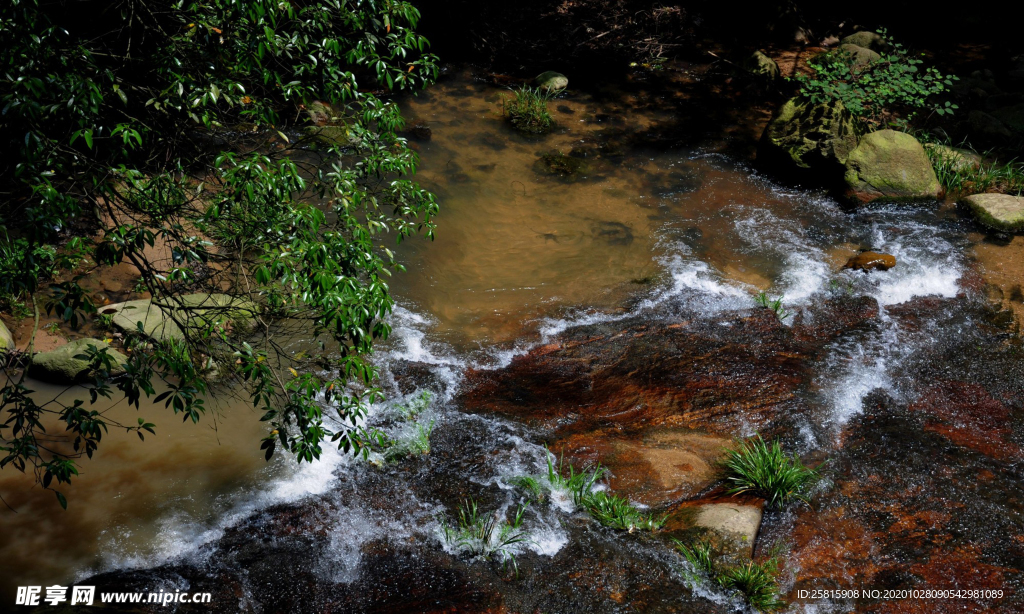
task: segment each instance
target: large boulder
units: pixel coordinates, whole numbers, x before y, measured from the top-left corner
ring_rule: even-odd
[[[883,37],[879,34],[875,32],[863,31],[859,31],[843,38],[840,42],[841,45],[852,45],[878,52],[886,51],[886,45]]]
[[[9,350],[15,347],[12,334],[3,322],[0,320],[0,352]]]
[[[157,304],[151,299],[135,300],[103,307],[99,313],[113,315],[112,321],[115,326],[127,331],[137,331],[140,323],[145,334],[155,340],[184,339],[181,325],[197,330],[215,324],[231,330],[247,330],[251,327],[258,312],[256,305],[248,300],[221,294],[204,294],[200,293],[162,299]]]
[[[787,101],[767,126],[762,137],[758,158],[760,163],[784,170],[807,171],[829,171],[840,169],[846,162],[848,156],[857,146],[858,141],[853,118],[840,101],[815,104],[802,97],[796,97]]]
[[[537,76],[534,81],[535,85],[542,90],[549,92],[555,92],[563,90],[568,86],[568,78],[564,75],[560,73],[552,71],[546,71]]]
[[[865,135],[847,159],[845,178],[850,196],[861,202],[868,202],[880,199],[890,201],[934,200],[940,196],[942,189],[934,171],[931,161],[920,142],[911,135],[891,130],[882,130]]]
[[[84,338],[69,343],[54,350],[35,354],[28,368],[28,374],[38,380],[55,384],[77,384],[87,382],[92,375],[89,368],[89,360],[80,357],[87,355],[88,348],[92,347],[98,350],[106,348],[109,356],[113,358],[115,366],[111,370],[111,375],[125,372],[123,366],[127,361],[127,356],[113,349],[105,342],[89,338]]]
[[[977,194],[966,197],[964,201],[970,208],[980,222],[994,229],[1015,232],[1024,232],[1024,197],[1001,194]]]

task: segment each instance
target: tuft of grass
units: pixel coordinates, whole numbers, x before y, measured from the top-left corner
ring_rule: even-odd
[[[771,612],[783,609],[787,604],[780,599],[778,579],[779,570],[778,559],[773,557],[760,562],[749,561],[745,564],[730,567],[722,571],[717,578],[718,583],[724,588],[738,590],[753,608],[761,612]]]
[[[546,489],[536,477],[532,476],[519,476],[511,479],[509,483],[526,491],[528,499],[539,502],[544,500],[546,496]]]
[[[518,577],[518,565],[515,555],[516,545],[529,542],[529,534],[522,527],[525,514],[528,504],[518,506],[511,520],[502,517],[498,514],[481,514],[477,503],[470,497],[460,505],[454,523],[444,515],[440,519],[442,537],[446,543],[475,557],[490,560],[499,559],[507,571],[510,567]]]
[[[729,449],[724,464],[729,474],[727,480],[733,484],[729,494],[736,494],[750,492],[766,499],[768,507],[781,507],[797,500],[807,502],[803,494],[812,481],[818,477],[817,472],[805,466],[798,457],[785,455],[778,441],[769,444],[762,439],[760,435],[741,443],[736,449]]]
[[[413,456],[420,455],[429,454],[431,449],[430,438],[435,423],[432,421],[427,424],[417,423],[411,435],[390,442],[385,449],[384,456],[386,460],[393,461]]]
[[[755,610],[762,612],[770,612],[782,609],[786,604],[779,596],[779,586],[778,579],[780,568],[778,555],[774,555],[760,562],[752,561],[736,565],[721,565],[714,559],[711,544],[703,540],[690,546],[674,539],[677,548],[694,570],[683,572],[687,580],[696,584],[703,581],[708,580],[728,590],[738,591]]]
[[[777,316],[780,321],[790,317],[792,314],[785,310],[782,303],[784,297],[780,296],[779,298],[773,300],[768,297],[767,293],[762,291],[755,298],[756,303],[772,311]]]
[[[429,407],[433,397],[429,391],[424,390],[416,397],[410,401],[404,404],[399,404],[394,406],[394,410],[405,420],[413,420]]]
[[[1024,195],[1024,166],[1014,159],[1004,163],[983,163],[977,168],[963,163],[958,156],[946,155],[937,148],[926,147],[925,150],[928,155],[940,183],[951,197],[982,193],[995,192],[1016,195]],[[938,142],[940,144],[952,147],[948,142]]]
[[[592,517],[603,525],[614,529],[627,531],[631,533],[636,530],[656,531],[664,525],[667,516],[657,517],[644,513],[625,498],[603,491],[594,491],[595,484],[607,474],[607,470],[598,464],[593,470],[578,470],[569,463],[568,468],[568,476],[564,475],[563,459],[559,458],[557,465],[552,461],[553,455],[548,455],[548,482],[554,488],[564,489],[569,492],[576,506],[584,510]]]
[[[502,96],[502,104],[503,114],[516,129],[526,132],[539,134],[545,132],[551,128],[554,122],[547,109],[547,102],[552,98],[552,94],[544,92],[538,88],[532,88],[524,85],[518,89],[512,91],[512,95]]]

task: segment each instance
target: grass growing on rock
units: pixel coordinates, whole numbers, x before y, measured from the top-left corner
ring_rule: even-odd
[[[780,297],[776,299],[772,299],[766,294],[768,293],[762,291],[755,297],[755,301],[757,304],[770,310],[777,316],[780,321],[784,320],[792,315],[783,306],[782,302],[784,297]]]
[[[724,564],[715,558],[710,543],[703,541],[690,545],[675,540],[676,547],[688,562],[692,570],[684,570],[683,573],[687,580],[695,584],[705,581],[709,581],[727,590],[734,590],[741,594],[751,607],[758,611],[769,612],[781,610],[787,605],[779,596],[779,584],[780,562],[778,556],[774,555],[761,561],[748,561],[738,564]]]
[[[441,536],[447,544],[476,558],[487,560],[498,560],[507,568],[511,568],[518,576],[518,566],[515,554],[517,546],[530,541],[528,532],[522,528],[524,517],[528,504],[518,506],[511,519],[501,517],[499,513],[482,514],[474,500],[471,498],[464,501],[460,506],[454,522],[444,515],[440,516]]]
[[[524,85],[517,90],[513,90],[511,95],[505,95],[502,99],[503,114],[516,129],[526,132],[538,134],[545,132],[551,128],[554,122],[547,109],[547,103],[553,95],[544,92],[538,88],[532,88]]]
[[[572,500],[576,507],[585,511],[593,518],[603,525],[614,529],[631,532],[638,531],[656,531],[664,525],[667,516],[656,516],[643,512],[627,499],[604,490],[594,490],[598,483],[607,473],[606,469],[599,465],[591,469],[578,469],[570,464],[565,464],[562,457],[555,463],[553,455],[549,453],[547,460],[547,476],[522,476],[511,479],[511,483],[523,489],[531,499],[538,501],[550,498],[548,491],[560,491],[566,493]]]
[[[760,435],[756,436],[740,443],[737,448],[726,450],[726,458],[724,464],[728,474],[727,480],[731,483],[730,494],[751,493],[764,498],[768,507],[782,507],[794,501],[806,501],[804,494],[809,486],[818,476],[817,472],[805,466],[798,457],[786,455],[782,450],[778,440],[770,443],[764,441]]]
[[[993,192],[1009,194],[1018,196],[1024,194],[1024,166],[1014,161],[1001,164],[997,163],[981,164],[979,168],[962,164],[953,156],[945,156],[928,147],[927,151],[938,179],[949,195],[954,196]]]

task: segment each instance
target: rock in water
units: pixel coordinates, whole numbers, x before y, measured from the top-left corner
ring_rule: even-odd
[[[911,135],[891,130],[882,130],[865,135],[847,159],[845,178],[850,196],[861,202],[869,202],[880,199],[886,201],[935,200],[943,192],[930,160],[922,145]]]
[[[0,352],[12,349],[15,347],[12,334],[3,322],[0,320]]]
[[[107,354],[112,357],[115,365],[111,370],[111,375],[124,372],[123,366],[127,361],[127,357],[119,352],[110,348],[107,343],[92,338],[84,338],[69,343],[52,351],[39,353],[34,356],[28,368],[28,374],[32,377],[45,382],[57,384],[71,384],[82,383],[90,379],[89,361],[75,357],[87,354],[87,348],[92,347],[99,349],[107,348]]]
[[[537,87],[548,92],[555,92],[563,90],[568,86],[568,78],[564,75],[560,73],[552,71],[546,71],[537,76],[534,81]]]
[[[964,201],[970,208],[978,220],[985,225],[995,229],[1013,232],[1024,232],[1024,197],[1001,194],[977,194],[966,197]]]
[[[843,45],[854,45],[877,52],[881,52],[886,50],[886,45],[883,37],[876,32],[860,31],[843,38],[840,42]]]
[[[849,155],[857,146],[857,137],[852,116],[839,101],[828,104],[815,104],[801,97],[794,97],[785,103],[776,116],[767,126],[761,140],[758,161],[784,169],[826,171],[841,168],[846,162]]]
[[[210,324],[229,325],[235,330],[250,328],[258,309],[252,302],[222,294],[200,294],[181,295],[175,299],[162,299],[160,304],[154,304],[151,298],[106,306],[99,311],[103,314],[112,315],[112,324],[126,331],[137,331],[140,323],[145,334],[156,340],[183,339],[184,335],[178,322],[197,329],[204,328]]]
[[[762,51],[759,50],[750,55],[744,64],[745,70],[754,75],[770,81],[778,78],[780,74],[780,70],[776,62]]]
[[[863,252],[849,259],[849,260],[843,268],[868,271],[873,270],[887,270],[896,265],[896,260],[894,256],[875,252]]]

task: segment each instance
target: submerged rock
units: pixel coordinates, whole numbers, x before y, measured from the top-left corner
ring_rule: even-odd
[[[33,378],[50,383],[59,384],[72,384],[83,383],[93,376],[89,369],[90,361],[77,357],[86,355],[88,348],[93,347],[98,350],[106,348],[109,356],[113,358],[115,365],[111,371],[111,375],[125,372],[123,366],[127,361],[127,356],[113,349],[105,342],[89,338],[85,338],[68,343],[61,347],[51,351],[39,353],[34,356],[28,368],[28,374]]]
[[[589,163],[583,158],[558,152],[553,152],[542,155],[533,165],[533,170],[539,174],[553,176],[567,182],[574,182],[586,175],[590,168]]]
[[[970,208],[980,222],[994,229],[1013,232],[1024,232],[1024,197],[1001,194],[977,194],[966,197],[964,201]]]
[[[568,78],[564,75],[560,73],[552,71],[546,71],[537,76],[534,80],[535,85],[541,89],[551,93],[563,90],[568,86]]]
[[[888,270],[896,265],[896,258],[892,255],[873,252],[864,252],[850,258],[843,268],[849,269],[869,271],[874,270]]]
[[[4,323],[0,320],[0,352],[14,348],[15,344],[14,345],[13,337],[11,333]]]
[[[258,311],[255,304],[245,299],[231,297],[224,294],[199,294],[181,295],[172,299],[164,299],[158,304],[151,299],[136,300],[107,306],[101,309],[100,313],[113,316],[112,324],[126,331],[137,331],[140,324],[144,333],[153,339],[160,340],[185,338],[179,322],[187,327],[204,328],[213,323],[235,330],[250,328]]]
[[[850,196],[861,202],[869,202],[877,200],[893,201],[934,200],[943,192],[931,162],[922,145],[911,135],[891,130],[882,130],[865,135],[847,160],[845,178]]]
[[[852,116],[839,101],[829,104],[815,104],[801,97],[795,97],[786,102],[766,128],[761,140],[758,161],[781,169],[827,171],[838,170],[846,162],[849,155],[857,146],[857,136]]]

